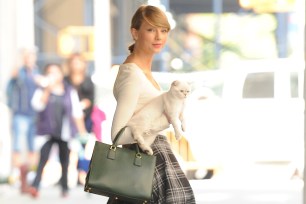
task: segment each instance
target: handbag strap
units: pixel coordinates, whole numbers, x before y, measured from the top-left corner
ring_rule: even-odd
[[[121,129],[120,130],[115,137],[113,141],[113,143],[110,147],[108,154],[108,158],[111,159],[115,159],[116,155],[117,142],[127,126],[125,126]],[[134,161],[134,165],[139,166],[143,165],[142,164],[142,155],[139,148],[138,144],[136,142],[135,147],[136,147],[135,150],[136,152]]]
[[[113,141],[112,148],[114,148],[118,146],[117,143],[120,137],[124,131],[127,126],[123,126],[125,127],[121,128],[115,137]],[[136,148],[136,153],[138,153],[139,155],[140,151],[139,147],[137,143],[135,143],[135,148],[136,146],[135,150]]]
[[[127,126],[123,126],[125,127],[121,128],[115,137],[113,141],[113,146],[117,146],[117,143],[120,137],[124,131]]]

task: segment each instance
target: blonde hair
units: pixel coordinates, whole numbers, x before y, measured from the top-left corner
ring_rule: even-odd
[[[83,62],[85,63],[86,61],[85,57],[80,53],[76,52],[74,53],[73,53],[68,57],[67,61],[67,65],[70,67],[74,59],[78,59]]]
[[[161,27],[166,28],[169,32],[170,28],[170,25],[168,21],[167,17],[163,11],[157,7],[149,5],[143,5],[139,7],[132,18],[131,23],[131,28],[133,28],[137,30],[139,30],[144,20],[145,21],[155,27]],[[128,48],[131,54],[133,52],[134,48],[134,44],[133,44],[128,47]]]
[[[64,66],[64,71],[65,75],[68,75],[72,73],[73,72],[72,65],[73,60],[78,59],[84,63],[84,71],[86,72],[87,67],[86,66],[86,60],[84,56],[80,53],[79,52],[75,52],[71,54],[66,60],[66,62]]]

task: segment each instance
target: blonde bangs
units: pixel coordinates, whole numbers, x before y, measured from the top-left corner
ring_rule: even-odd
[[[159,27],[166,28],[169,32],[171,28],[166,15],[165,16],[164,12],[159,9],[155,7],[151,7],[151,9],[144,10],[143,14],[143,18],[146,22],[155,27]]]

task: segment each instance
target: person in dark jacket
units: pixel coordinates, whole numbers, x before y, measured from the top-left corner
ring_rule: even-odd
[[[94,105],[95,89],[93,82],[91,78],[88,74],[87,71],[87,66],[85,58],[79,53],[74,53],[68,58],[67,63],[67,70],[68,72],[65,78],[66,81],[76,89],[79,97],[80,101],[84,114],[84,120],[85,126],[88,132],[92,132],[92,122],[91,115],[93,108]]]
[[[74,53],[69,56],[66,63],[67,67],[67,73],[65,77],[65,80],[76,89],[80,100],[81,106],[83,110],[84,116],[83,120],[86,128],[87,132],[91,132],[95,133],[93,127],[101,126],[101,123],[96,125],[94,120],[92,118],[93,110],[97,108],[94,101],[95,93],[95,87],[93,82],[88,72],[86,59],[84,57],[81,53]],[[85,181],[85,177],[89,168],[89,164],[90,160],[84,157],[84,155],[80,154],[75,162],[77,167],[78,173],[78,183],[83,185]],[[82,142],[82,149],[85,150],[87,141]],[[97,139],[100,138],[100,135],[95,135]]]

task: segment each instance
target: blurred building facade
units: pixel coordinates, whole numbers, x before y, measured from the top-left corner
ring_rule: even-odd
[[[287,29],[296,29],[294,28],[289,28],[288,22],[294,20],[293,18],[288,16],[292,10],[292,5],[297,4],[298,0],[292,1],[290,0],[281,2],[288,2],[282,8],[273,8],[273,3],[269,4],[259,5],[253,0],[218,0],[212,1],[192,0],[187,2],[183,0],[113,0],[109,1],[89,0],[12,0],[10,1],[0,0],[1,11],[0,40],[1,44],[0,59],[0,75],[1,79],[0,90],[2,90],[7,79],[9,70],[17,64],[17,54],[18,49],[26,46],[37,46],[39,50],[38,57],[38,65],[42,65],[49,61],[61,62],[71,52],[77,51],[85,53],[90,63],[90,71],[100,73],[103,65],[103,67],[121,63],[128,52],[127,47],[132,41],[129,32],[130,19],[133,13],[138,6],[145,3],[156,5],[160,5],[172,15],[172,18],[179,18],[181,14],[196,13],[215,13],[216,17],[213,20],[215,24],[214,30],[215,35],[212,39],[214,46],[214,53],[211,57],[219,60],[222,51],[220,31],[224,28],[220,28],[221,22],[220,13],[246,13],[248,12],[275,13],[279,26],[276,27],[276,37],[278,48],[278,57],[287,57],[288,53],[288,41],[290,33]],[[169,71],[169,62],[166,66],[164,61],[171,60],[167,48],[166,51],[156,56],[154,67],[155,71]],[[4,99],[3,91],[1,91],[0,98]]]
[[[291,10],[278,12],[277,10],[271,11],[256,10],[255,1],[219,0],[191,0],[191,1],[179,0],[71,0],[0,0],[0,95],[0,103],[5,103],[5,87],[10,75],[12,69],[19,65],[18,50],[25,47],[37,46],[38,50],[38,63],[41,67],[45,64],[51,61],[61,63],[67,56],[70,52],[80,52],[85,53],[89,62],[91,74],[100,80],[95,82],[97,83],[97,92],[101,94],[96,97],[100,98],[104,91],[99,91],[99,83],[104,80],[113,65],[121,63],[128,53],[128,46],[132,41],[129,30],[131,16],[139,5],[146,3],[162,6],[166,10],[173,14],[172,18],[179,18],[179,15],[190,13],[213,13],[217,14],[213,19],[215,36],[211,39],[213,46],[213,55],[208,57],[219,59],[222,52],[220,45],[221,40],[220,31],[220,21],[222,13],[247,13],[266,12],[275,14],[280,26],[276,26],[276,33],[278,41],[278,57],[286,57],[288,48],[288,18]],[[170,61],[169,57],[168,48],[164,51],[155,57],[154,68],[157,71],[169,71],[169,67],[163,63]],[[3,147],[0,151],[0,163],[5,154]],[[290,2],[300,2],[296,5],[306,5],[303,0],[289,1]],[[8,157],[5,162],[9,168],[10,161]],[[6,140],[0,136],[0,142],[5,143]],[[8,172],[8,169],[1,168],[0,171]],[[305,26],[305,15],[304,22],[301,22],[301,27]],[[299,35],[298,39],[303,41],[303,36]],[[301,44],[297,39],[296,44]]]

